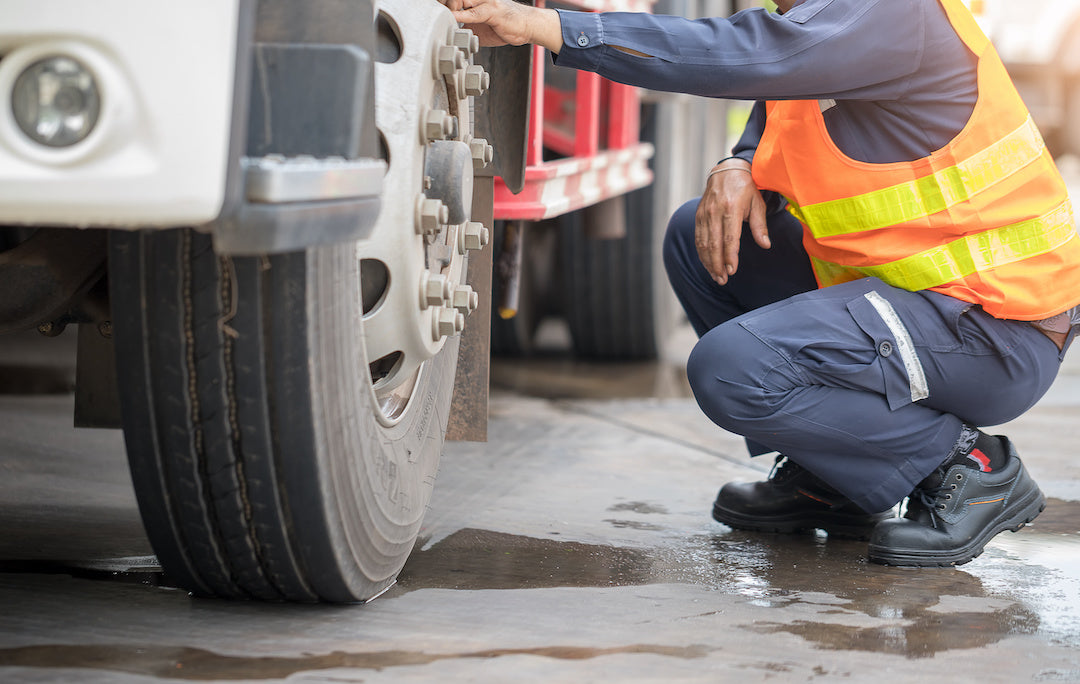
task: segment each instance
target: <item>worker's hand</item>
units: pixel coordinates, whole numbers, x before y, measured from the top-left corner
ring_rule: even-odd
[[[527,10],[531,8],[509,0],[439,0],[452,11],[456,20],[462,23],[479,37],[482,46],[522,45],[529,42]]]
[[[489,47],[535,43],[558,53],[562,43],[561,22],[555,10],[538,8],[509,0],[438,0],[452,11],[455,19],[478,36],[482,46]]]
[[[757,244],[766,249],[771,246],[766,223],[766,210],[764,201],[750,174],[750,164],[742,159],[727,159],[714,169],[731,169],[714,173],[709,177],[696,213],[695,243],[700,260],[715,281],[723,286],[737,270],[741,235],[744,222],[749,221],[751,232]]]

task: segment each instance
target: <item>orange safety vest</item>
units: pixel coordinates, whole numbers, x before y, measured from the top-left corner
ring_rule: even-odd
[[[978,96],[971,118],[961,132],[943,148],[913,162],[875,164],[853,160],[840,152],[828,135],[818,100],[767,102],[767,124],[753,162],[753,177],[759,188],[777,191],[787,198],[790,212],[804,225],[804,242],[820,287],[872,276],[909,291],[932,290],[981,306],[994,317],[1036,321],[1063,312],[1080,303],[1080,244],[1066,187],[1040,135],[993,47],[960,0],[940,0],[956,32],[978,58],[977,74]]]

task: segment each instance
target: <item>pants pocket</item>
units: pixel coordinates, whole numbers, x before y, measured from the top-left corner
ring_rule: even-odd
[[[854,321],[873,342],[878,356],[878,363],[882,370],[885,392],[890,408],[895,410],[907,404],[929,397],[929,388],[925,370],[910,331],[892,304],[876,291],[872,290],[848,302],[847,309]]]
[[[878,393],[886,398],[890,409],[894,410],[928,396],[926,376],[911,336],[893,305],[876,290],[888,288],[875,279],[865,279],[804,294],[751,313],[737,319],[742,327],[785,357],[807,383]]]

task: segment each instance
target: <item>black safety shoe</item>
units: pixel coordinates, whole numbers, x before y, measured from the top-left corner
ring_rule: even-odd
[[[986,473],[964,465],[943,466],[922,481],[910,496],[904,517],[882,522],[874,529],[869,546],[869,559],[880,564],[903,566],[946,566],[967,563],[979,555],[988,541],[1004,530],[1016,531],[1035,518],[1046,506],[1045,498],[1022,464],[1012,444],[1006,440],[1009,458],[1005,466],[995,471]]]
[[[891,511],[869,515],[844,496],[802,467],[779,455],[768,480],[750,483],[728,483],[721,488],[713,507],[713,519],[736,529],[767,532],[790,533],[823,528],[831,536],[858,539],[867,539],[878,522],[894,516]]]

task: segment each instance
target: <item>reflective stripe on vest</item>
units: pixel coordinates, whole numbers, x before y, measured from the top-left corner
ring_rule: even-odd
[[[926,251],[882,265],[857,267],[835,264],[815,258],[811,259],[815,272],[825,286],[869,276],[877,277],[893,286],[912,291],[931,289],[991,268],[998,267],[1050,252],[1078,237],[1071,202],[1066,201],[1052,211],[1038,218],[966,236]]]
[[[915,180],[860,195],[800,207],[789,200],[789,211],[812,231],[816,238],[874,230],[926,217],[968,200],[1026,166],[1039,160],[1045,148],[1042,137],[1029,116],[1021,126],[990,146],[952,166]]]

